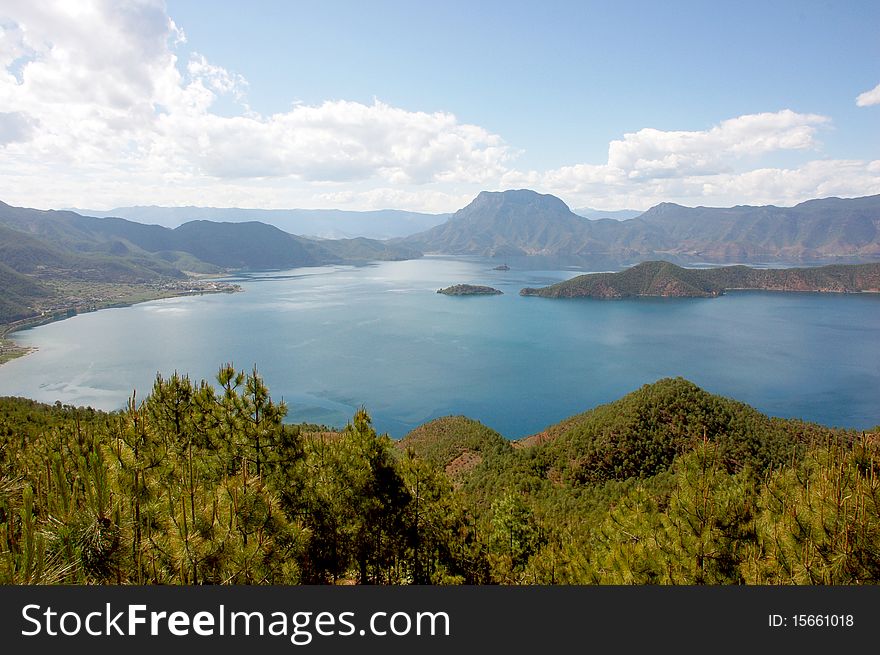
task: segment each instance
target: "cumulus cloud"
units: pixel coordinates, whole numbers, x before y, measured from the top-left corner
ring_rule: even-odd
[[[232,94],[238,101],[242,100],[248,83],[244,77],[208,62],[206,58],[198,53],[194,53],[187,64],[187,70],[192,80],[197,80],[211,90],[221,94]]]
[[[565,197],[574,205],[643,209],[659,202],[674,201],[688,204],[795,203],[811,198],[832,195],[864,195],[880,193],[880,177],[875,162],[813,159],[796,168],[753,167],[762,155],[780,151],[818,150],[817,130],[831,122],[827,116],[799,113],[786,109],[777,112],[745,115],[723,121],[709,129],[697,131],[665,131],[649,128],[625,135],[609,144],[608,157],[604,164],[577,164],[541,172],[510,172],[503,178],[513,184],[527,184]]]
[[[394,107],[377,100],[370,105],[346,101],[329,101],[317,106],[297,105],[289,111],[264,118],[243,116],[231,118],[202,113],[197,120],[187,115],[169,114],[159,117],[160,130],[175,147],[180,164],[193,164],[201,173],[222,178],[294,176],[309,181],[349,182],[374,177],[393,183],[417,184],[435,181],[482,181],[498,174],[510,154],[500,138],[476,126],[460,124],[453,114],[414,112]]]
[[[880,104],[880,84],[879,84],[870,90],[862,93],[856,98],[856,102],[857,106],[862,107],[876,105]]]
[[[462,122],[449,111],[427,112],[392,106],[378,99],[368,103],[337,99],[311,105],[295,104],[287,111],[263,116],[249,107],[247,79],[197,53],[180,58],[184,32],[168,15],[163,0],[105,0],[6,0],[0,10],[0,176],[5,184],[3,200],[40,207],[89,206],[94,208],[146,203],[285,207],[345,206],[355,208],[393,207],[447,212],[461,207],[481,189],[529,188],[557,194],[574,206],[643,208],[666,199],[695,204],[736,204],[742,202],[796,202],[815,196],[880,193],[880,162],[817,160],[786,168],[768,167],[765,158],[775,152],[800,153],[803,160],[820,150],[819,134],[830,125],[829,117],[789,110],[738,116],[698,130],[662,130],[646,127],[610,141],[605,162],[578,162],[548,170],[517,170],[518,152],[490,129]],[[880,104],[880,86],[859,96],[858,105]]]
[[[0,17],[0,110],[6,118],[7,142],[15,141],[19,147],[10,154],[25,162],[98,169],[134,167],[180,177],[193,176],[228,179],[288,177],[317,182],[347,182],[374,178],[392,184],[423,184],[433,182],[481,182],[498,175],[512,154],[501,138],[478,126],[460,123],[452,113],[408,111],[376,100],[371,105],[340,100],[312,106],[296,105],[289,111],[263,117],[246,105],[247,80],[195,53],[181,66],[174,47],[186,38],[167,15],[162,2],[152,0],[124,3],[94,1],[88,2],[10,2]],[[222,116],[211,109],[220,96],[228,96],[241,105],[240,115]],[[33,116],[40,129],[25,132],[21,116]]]
[[[670,201],[688,205],[732,206],[738,204],[763,204],[792,205],[812,198],[834,196],[852,196],[880,194],[880,161],[844,160],[814,160],[793,168],[765,167],[735,172],[677,176],[612,182],[597,181],[577,176],[574,169],[567,178],[558,171],[548,172],[542,179],[541,188],[564,197],[574,206],[597,206],[606,209],[620,209],[624,208],[645,209],[658,203]]]
[[[803,149],[814,147],[816,126],[829,122],[828,117],[812,114],[800,114],[787,109],[779,112],[745,115],[724,121],[708,130],[700,131],[664,131],[648,128],[624,135],[623,139],[610,142],[607,166],[624,171],[630,178],[665,177],[686,174],[713,173],[725,168],[725,162],[731,157],[754,156],[778,150]]]

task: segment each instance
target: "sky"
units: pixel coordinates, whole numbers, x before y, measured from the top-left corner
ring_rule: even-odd
[[[4,0],[0,7],[0,200],[23,207],[108,209],[131,205],[285,208],[396,209],[446,213],[466,205],[479,191],[524,188],[557,195],[573,208],[644,209],[666,200],[687,205],[794,204],[815,197],[880,195],[880,4],[876,0],[723,2],[455,1],[198,1]]]

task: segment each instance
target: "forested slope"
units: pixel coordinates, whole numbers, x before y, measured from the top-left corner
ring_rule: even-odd
[[[744,404],[707,393],[683,379],[663,380],[551,427],[521,442],[509,442],[492,429],[465,417],[446,417],[421,426],[398,443],[376,433],[362,409],[344,429],[282,423],[288,408],[273,401],[256,371],[248,374],[224,365],[213,386],[178,375],[157,379],[151,394],[116,414],[10,398],[0,399],[0,583],[203,584],[406,583],[471,584],[663,583],[856,584],[880,581],[880,494],[878,437],[765,416]]]
[[[665,261],[649,261],[616,273],[589,273],[542,288],[523,288],[520,295],[559,298],[591,297],[604,299],[653,296],[660,297],[712,297],[720,295],[727,290],[802,291],[843,293],[866,292],[880,292],[880,263],[837,265],[803,268],[760,269],[741,265],[706,269],[687,269]]]

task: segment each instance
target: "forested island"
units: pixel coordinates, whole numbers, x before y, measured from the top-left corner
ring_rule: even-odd
[[[462,284],[458,284],[441,289],[436,292],[439,294],[454,296],[485,295],[499,295],[504,292],[489,286]]]
[[[880,476],[880,436],[877,429],[862,433],[766,416],[744,404],[708,393],[682,378],[659,381],[516,442],[467,417],[445,417],[420,426],[399,442],[377,433],[366,410],[359,410],[345,429],[283,423],[289,408],[273,400],[259,374],[223,365],[212,385],[180,375],[158,376],[150,394],[113,413],[13,398],[0,398],[0,584],[302,584],[307,583],[456,584],[856,584],[880,582]]]
[[[582,275],[544,288],[523,288],[519,295],[558,298],[590,297],[595,298],[622,298],[644,296],[669,297],[716,297],[729,290],[796,291],[848,293],[863,292],[880,292],[880,263],[849,265],[832,265],[809,268],[759,269],[741,265],[704,269],[687,269],[665,261],[653,261],[642,263],[617,273],[594,273]]]

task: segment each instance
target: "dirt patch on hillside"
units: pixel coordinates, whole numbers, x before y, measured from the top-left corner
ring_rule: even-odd
[[[470,471],[482,462],[482,455],[477,452],[466,450],[459,455],[445,467],[445,471],[448,477],[454,479],[463,475]]]
[[[512,441],[512,446],[516,449],[523,449],[541,445],[552,439],[552,435],[547,431],[545,431],[517,440]]]

